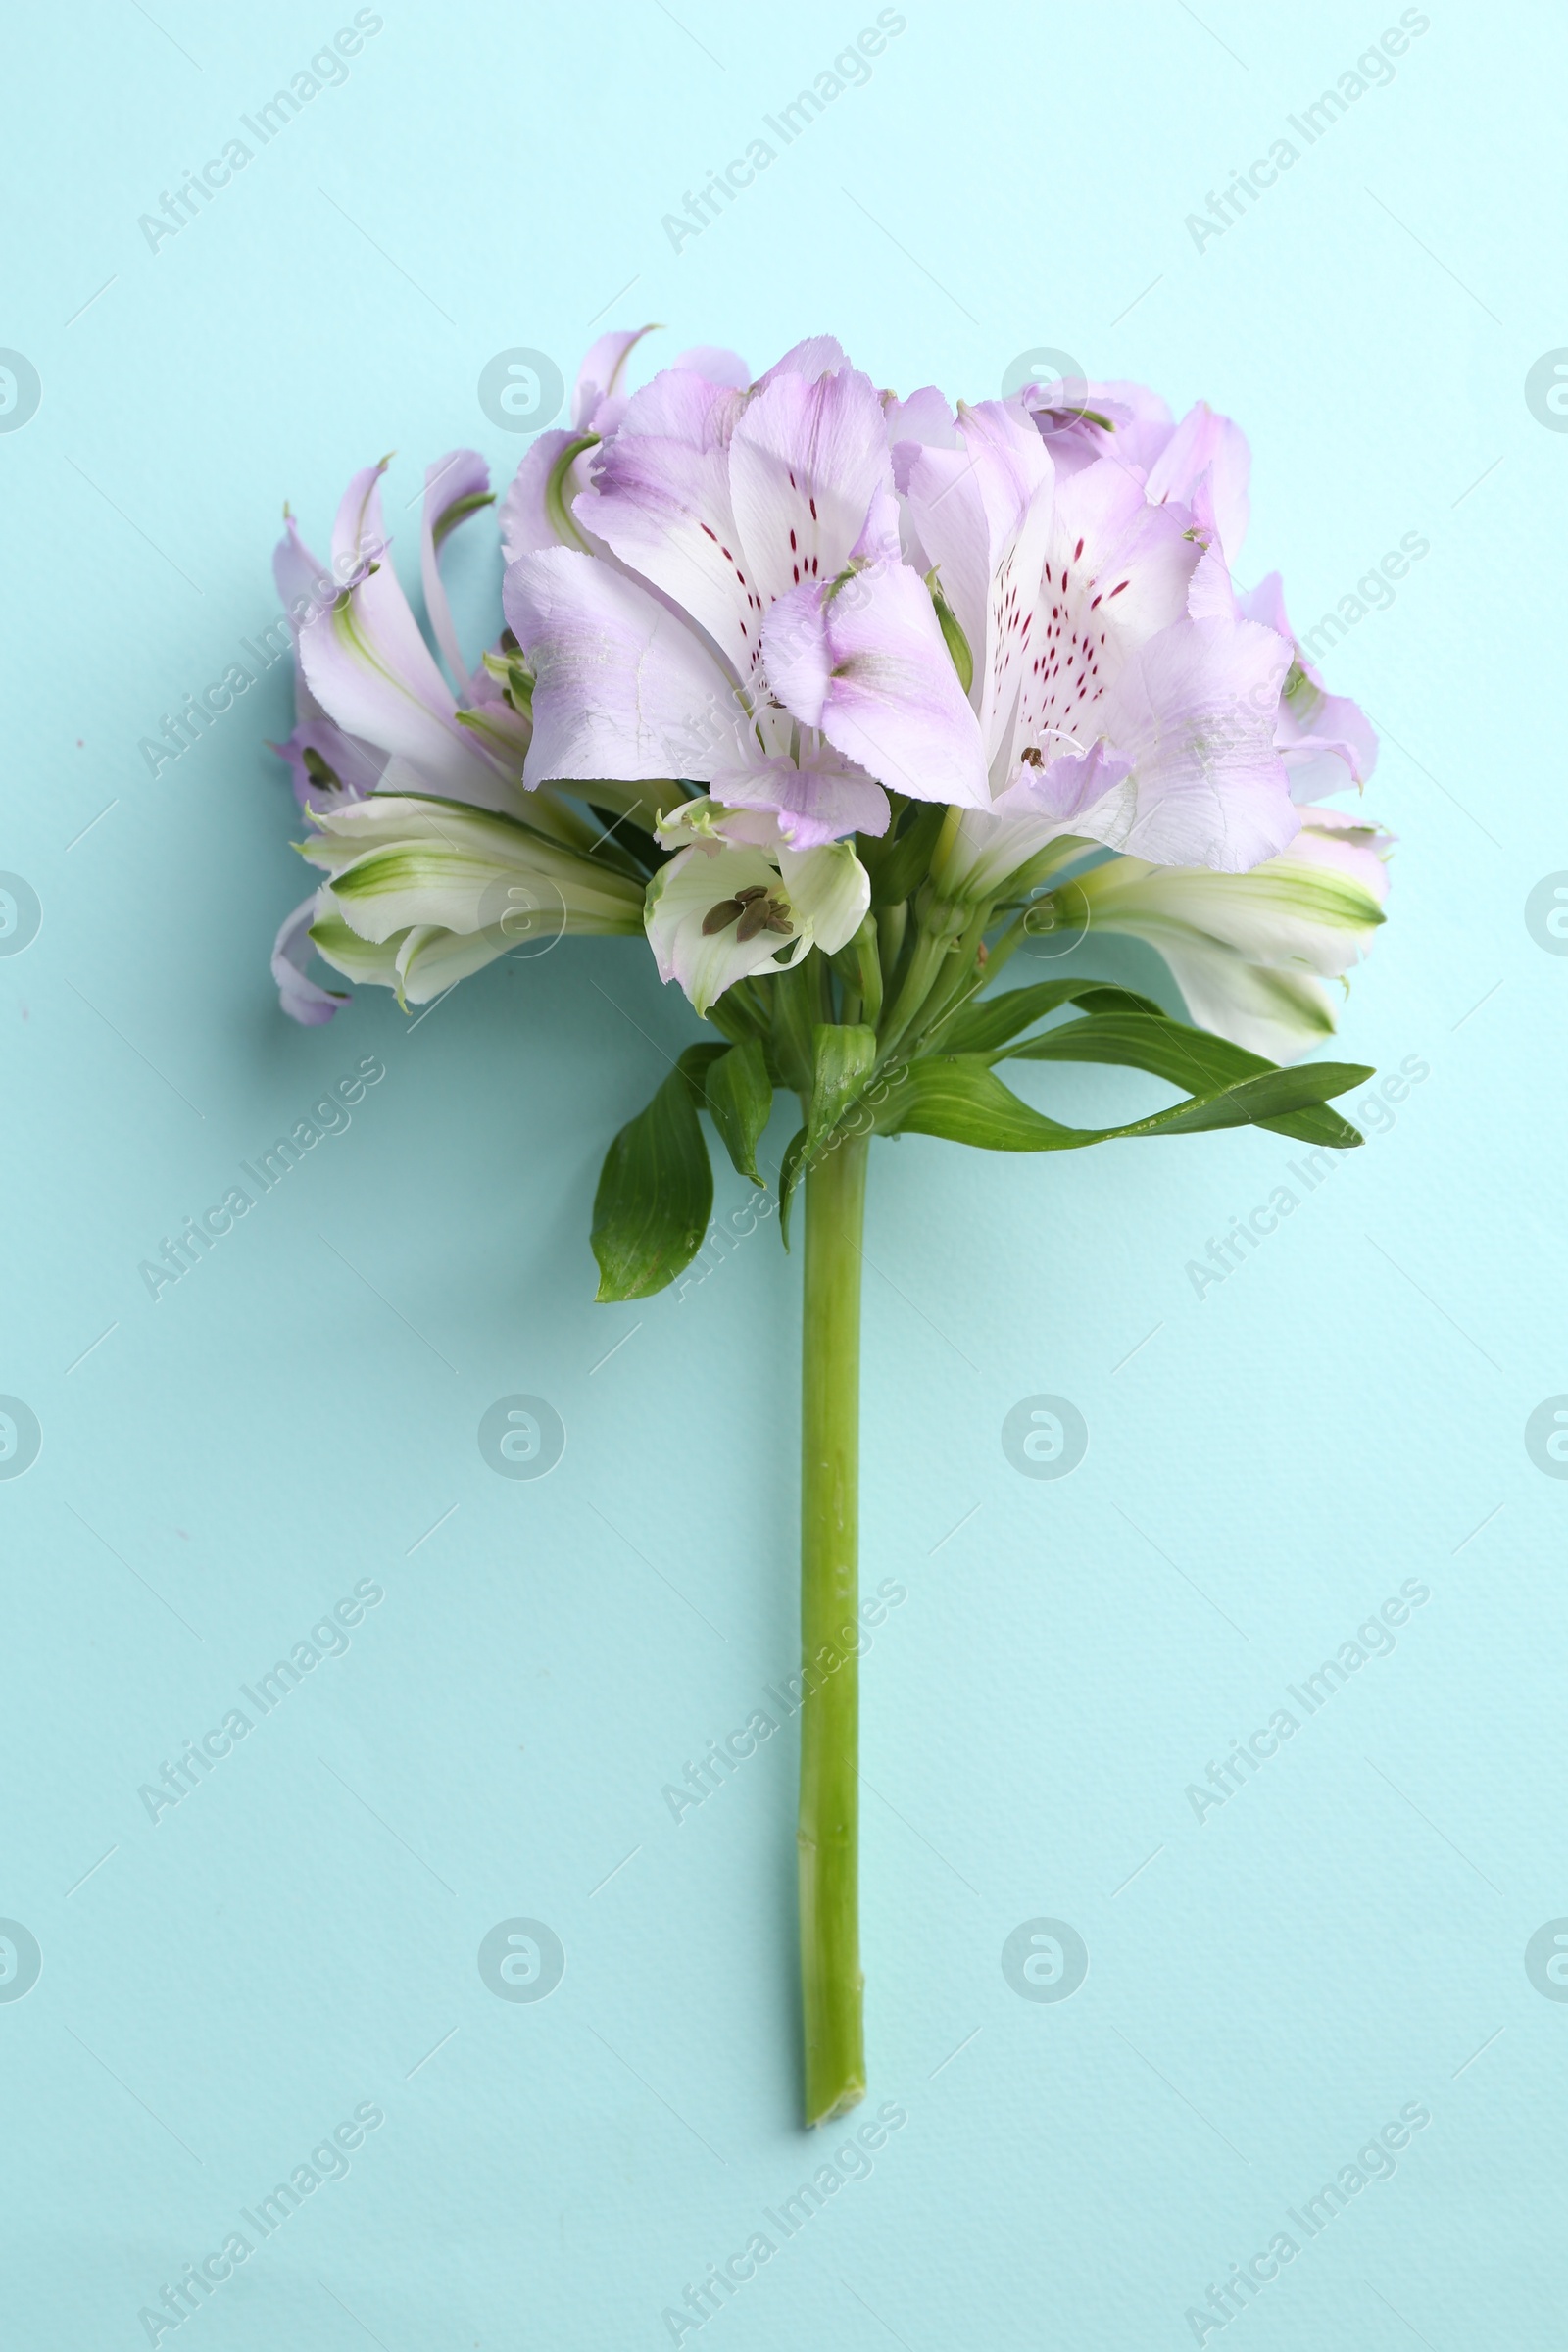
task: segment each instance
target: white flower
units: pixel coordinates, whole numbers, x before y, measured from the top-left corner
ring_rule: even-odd
[[[677,979],[701,1016],[736,980],[795,965],[816,945],[830,955],[854,937],[869,906],[870,879],[848,841],[801,850],[791,849],[775,812],[761,809],[727,809],[706,798],[685,804],[662,820],[658,835],[663,846],[687,845],[655,874],[647,892],[646,928],[662,980]]]
[[[432,798],[377,794],[355,804],[311,814],[320,831],[301,846],[302,856],[332,877],[319,893],[310,936],[327,962],[351,977],[395,987],[401,1003],[421,1003],[526,941],[536,952],[565,934],[634,934],[642,925],[643,884],[612,862],[613,852],[594,857],[520,820]],[[569,832],[570,820],[542,794],[535,803],[540,818]]]
[[[1302,827],[1286,851],[1241,874],[1152,865],[1122,857],[1068,883],[1060,894],[1064,920],[1143,938],[1156,949],[1170,967],[1196,1024],[1275,1060],[1291,1059],[1335,1031],[1335,1008],[1320,979],[1342,975],[1363,956],[1379,924],[1388,885],[1384,859],[1391,837],[1345,811],[1320,806],[1304,810]]]

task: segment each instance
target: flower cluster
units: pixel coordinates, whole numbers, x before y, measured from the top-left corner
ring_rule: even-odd
[[[427,471],[420,561],[429,644],[396,579],[380,515],[380,466],[355,477],[338,513],[331,554],[342,592],[299,633],[297,724],[284,751],[314,832],[302,852],[328,879],[282,926],[273,959],[285,1008],[303,1022],[329,1019],[342,999],[307,976],[312,946],[338,971],[422,1003],[527,937],[646,930],[659,968],[706,1015],[820,952],[857,958],[870,937],[889,975],[930,942],[983,962],[995,921],[1130,933],[1160,951],[1200,1027],[1258,1053],[1297,1054],[1335,1027],[1324,980],[1346,972],[1382,919],[1387,836],[1324,799],[1364,782],[1377,742],[1355,705],[1331,695],[1292,635],[1276,574],[1249,593],[1233,577],[1248,517],[1249,450],[1238,428],[1200,402],[1181,419],[1138,385],[1047,386],[955,410],[934,387],[902,398],[875,388],[826,336],[800,343],[757,381],[732,352],[692,350],[632,395],[621,383],[639,334],[615,333],[587,354],[567,426],[537,438],[499,508],[505,628],[471,668],[458,640],[441,572],[451,533],[495,499],[480,456],[457,450]],[[290,523],[276,560],[280,589],[320,571]]]

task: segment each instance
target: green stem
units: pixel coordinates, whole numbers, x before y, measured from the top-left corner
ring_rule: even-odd
[[[884,1061],[890,1057],[925,1002],[950,950],[951,941],[922,929],[917,933],[905,978],[878,1039],[878,1059]]]
[[[798,1844],[807,2122],[822,2123],[858,2104],[865,2089],[858,1906],[858,1577],[859,1344],[862,1226],[869,1137],[847,1135],[811,1167],[806,1181],[806,1215],[802,1449],[802,1632],[805,1694],[801,1714],[801,1773]]]

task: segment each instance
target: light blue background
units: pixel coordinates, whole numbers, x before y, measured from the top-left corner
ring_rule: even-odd
[[[1526,369],[1564,342],[1561,21],[1545,7],[1455,7],[1228,233],[1198,251],[1183,221],[1398,18],[1393,7],[929,7],[726,215],[676,254],[660,221],[876,17],[844,4],[543,9],[391,0],[365,53],[176,239],[150,253],[136,222],[353,13],[100,4],[10,29],[5,342],[40,370],[40,413],[0,444],[8,698],[1,861],[39,893],[42,932],[0,970],[6,1199],[0,1381],[41,1419],[40,1459],[4,1486],[4,1913],[39,1938],[42,1979],[0,2014],[9,2342],[66,2352],[144,2343],[137,2315],[364,2100],[386,2122],[178,2333],[225,2352],[635,2347],[830,2151],[796,2130],[792,1740],[779,1737],[678,1827],[660,1794],[792,1661],[799,1271],[766,1226],[687,1297],[596,1310],[586,1226],[601,1152],[695,1025],[633,942],[494,966],[414,1027],[376,991],[322,1032],[278,1017],[265,959],[302,888],[284,773],[262,746],[289,725],[282,668],[154,782],[136,743],[275,612],[268,562],[285,494],[318,547],[351,470],[396,447],[389,508],[408,577],[423,464],[470,439],[507,474],[523,448],[477,409],[480,368],[514,344],[574,364],[593,333],[647,318],[767,363],[804,332],[836,330],[877,381],[990,396],[1016,353],[1045,344],[1237,416],[1255,451],[1248,579],[1278,564],[1303,629],[1408,531],[1432,550],[1328,663],[1386,731],[1368,806],[1399,834],[1390,923],[1345,1010],[1344,1054],[1431,1076],[1225,1284],[1197,1298],[1185,1265],[1286,1177],[1286,1139],[1247,1132],[1033,1162],[916,1141],[876,1151],[867,1243],[864,1575],[907,1586],[865,1663],[865,1928],[872,2086],[908,2124],[701,2332],[736,2351],[1191,2343],[1186,2313],[1410,2101],[1433,2122],[1257,2298],[1249,2340],[1280,2352],[1568,2342],[1560,2284],[1568,2013],[1526,1980],[1526,1939],[1568,1907],[1562,1794],[1564,1488],[1527,1458],[1525,1418],[1568,1383],[1562,1337],[1562,962],[1527,934],[1526,894],[1568,860],[1561,811],[1562,534],[1568,444],[1526,410]],[[366,1054],[387,1071],[338,1134],[155,1305],[136,1265]],[[136,1791],[363,1578],[385,1601],[186,1801],[152,1825]],[[1409,1577],[1432,1600],[1239,1794],[1200,1823],[1183,1792]],[[550,1479],[498,1480],[474,1443],[480,1413],[513,1390],[551,1398],[569,1440]],[[1007,1409],[1043,1390],[1082,1409],[1089,1457],[1059,1484],[1019,1478],[999,1444]],[[551,1923],[568,1963],[547,2002],[498,2001],[474,1964],[485,1932],[515,1914]],[[1092,1959],[1070,2001],[1025,2003],[1001,1975],[1005,1936],[1039,1914],[1072,1922]],[[1022,1084],[1074,1117],[1145,1100],[1125,1075],[1034,1072]],[[471,614],[497,566],[465,556]]]

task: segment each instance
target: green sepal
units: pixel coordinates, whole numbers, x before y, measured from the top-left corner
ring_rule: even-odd
[[[664,1288],[690,1261],[703,1242],[711,1212],[713,1189],[710,1154],[697,1114],[708,1067],[726,1049],[704,1044],[687,1050],[645,1109],[618,1132],[606,1154],[595,1197],[591,1240],[600,1274],[596,1302],[621,1302],[650,1296]]]
[[[706,1104],[735,1168],[759,1187],[765,1183],[757,1166],[756,1150],[771,1113],[772,1090],[760,1042],[753,1038],[721,1050],[706,1074]]]
[[[964,696],[970,694],[974,672],[973,654],[966,635],[940,586],[938,567],[934,566],[924,576],[943,637],[953,661]]]
[[[462,497],[455,501],[438,515],[432,527],[432,546],[438,550],[452,530],[470,514],[495,503],[496,492],[475,492]]]
[[[875,1117],[879,1133],[923,1132],[985,1149],[1023,1152],[1077,1149],[1111,1140],[1170,1133],[1200,1132],[1280,1120],[1319,1105],[1328,1098],[1363,1083],[1372,1071],[1356,1065],[1307,1064],[1287,1070],[1266,1066],[1261,1073],[1211,1089],[1141,1120],[1103,1129],[1077,1129],[1053,1120],[1021,1101],[997,1078],[986,1055],[926,1057],[912,1064],[904,1080],[889,1092]],[[1363,1139],[1346,1123],[1346,1134],[1357,1144]]]
[[[565,544],[586,552],[586,543],[566,510],[564,495],[566,478],[577,457],[600,442],[601,435],[590,433],[572,438],[563,448],[549,472],[543,498],[545,514],[561,540]]]

